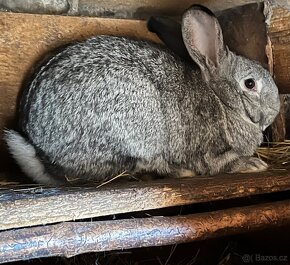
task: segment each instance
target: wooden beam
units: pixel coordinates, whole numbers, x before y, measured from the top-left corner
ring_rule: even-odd
[[[266,30],[265,17],[263,13],[264,7],[263,3],[254,3],[246,5],[235,7],[237,8],[227,9],[218,13],[218,19],[222,29],[223,33],[224,41],[231,51],[233,51],[237,54],[259,62],[266,68],[268,67],[268,59],[265,52],[265,48],[267,44],[267,37]]]
[[[265,227],[281,225],[290,223],[290,200],[283,201],[244,207],[233,208],[206,213],[193,214],[184,216],[141,218],[110,221],[88,222],[71,222],[45,226],[40,226],[0,232],[0,263],[44,257],[59,256],[71,257],[83,253],[156,246],[184,243],[204,239],[234,234]]]
[[[275,142],[282,142],[285,140],[286,136],[286,121],[285,102],[285,95],[280,95],[280,109],[279,113],[275,119],[271,127],[272,131],[272,141]]]
[[[266,47],[266,53],[268,57],[268,61],[269,69],[272,74],[277,85],[280,93],[285,94],[290,93],[290,32],[290,5],[284,8],[282,8],[274,4],[269,1],[266,1],[264,9],[265,18],[267,25],[267,33],[268,43]],[[285,140],[286,134],[286,117],[284,100],[284,96],[280,94],[280,111],[278,115],[271,126],[272,132],[272,141],[277,142],[281,142]]]
[[[66,14],[66,13],[85,16],[97,16],[127,18],[147,18],[153,14],[165,16],[181,16],[185,9],[186,9],[194,3],[205,5],[209,8],[214,11],[220,10],[249,3],[250,2],[255,2],[255,0],[222,0],[218,1],[212,0],[195,0],[194,2],[191,0],[181,0],[177,1],[167,0],[158,1],[154,0],[112,0],[108,1],[98,0],[65,0],[61,1],[27,0],[16,1],[6,0],[2,0],[0,3],[0,8],[16,12],[38,13],[57,14]]]
[[[82,219],[116,214],[140,211],[211,201],[238,198],[252,195],[262,194],[280,191],[290,190],[290,171],[277,170],[253,174],[237,174],[233,175],[229,174],[211,177],[202,176],[189,179],[170,179],[151,182],[133,182],[120,184],[111,184],[99,188],[93,187],[49,188],[37,188],[13,190],[4,190],[0,191],[0,230],[66,221]]]
[[[265,7],[265,11],[267,24],[267,35],[272,49],[273,65],[274,78],[279,88],[280,93],[290,94],[290,29],[290,5],[288,5],[288,8],[282,8],[271,4],[268,1]]]

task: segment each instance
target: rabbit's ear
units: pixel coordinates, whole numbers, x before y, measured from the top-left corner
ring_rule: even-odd
[[[193,61],[192,60],[185,46],[182,38],[181,25],[180,23],[174,20],[167,17],[153,16],[152,16],[148,19],[147,23],[147,27],[149,31],[156,33],[161,40],[165,43],[167,47],[182,58],[189,61]]]
[[[215,73],[215,72],[219,66],[220,59],[225,50],[223,42],[222,30],[217,19],[212,12],[208,9],[202,6],[198,5],[192,5],[184,14],[182,20],[182,34],[185,45],[192,59],[198,64],[202,71],[204,79],[208,80],[211,74]]]

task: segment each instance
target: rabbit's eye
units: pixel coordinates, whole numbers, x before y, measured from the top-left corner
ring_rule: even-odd
[[[254,79],[252,78],[248,78],[250,79],[246,79],[244,82],[244,83],[246,87],[246,88],[251,89],[251,90],[255,88],[256,84]]]

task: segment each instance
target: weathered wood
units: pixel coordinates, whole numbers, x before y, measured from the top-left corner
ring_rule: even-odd
[[[275,119],[275,120],[271,126],[272,130],[272,141],[275,142],[282,142],[285,140],[286,134],[286,124],[285,117],[286,119],[285,112],[284,95],[280,95],[280,100],[281,104],[280,107],[280,111],[278,115]]]
[[[39,13],[56,14],[66,13],[69,11],[70,7],[70,3],[66,0],[20,0],[22,1],[16,0],[1,0],[0,3],[0,9],[2,9],[17,12]]]
[[[132,212],[203,202],[243,197],[255,194],[263,194],[272,192],[290,190],[290,171],[271,171],[253,174],[238,174],[232,175],[228,174],[212,177],[197,177],[190,179],[173,179],[161,180],[153,182],[138,182],[118,184],[110,184],[97,189],[94,187],[48,188],[37,188],[13,190],[2,190],[0,193],[0,230],[65,221]]]
[[[268,63],[271,72],[274,76],[275,81],[279,89],[279,93],[290,93],[290,32],[290,5],[286,8],[281,8],[276,6],[269,2],[266,2],[264,10],[265,16],[267,23],[267,30],[268,44],[266,48],[266,52],[269,60]],[[284,100],[283,96],[280,96],[281,105],[280,108],[280,112],[274,121],[271,127],[272,131],[272,140],[275,142],[280,142],[285,140],[286,134],[286,123]]]
[[[246,4],[252,2],[258,2],[253,0],[237,0],[233,1],[225,0],[216,1],[212,0],[181,0],[177,1],[167,0],[158,1],[154,0],[125,0],[121,1],[117,0],[106,1],[100,0],[79,0],[79,13],[87,15],[108,16],[126,17],[141,18],[148,18],[150,15],[181,16],[185,9],[189,7],[193,4],[200,4],[205,5],[213,11],[222,10],[236,6]]]
[[[231,9],[224,10],[217,14],[218,15],[218,19],[223,31],[224,42],[228,46],[230,50],[235,52],[236,54],[241,55],[253,60],[257,61],[261,63],[263,67],[267,68],[268,64],[268,60],[267,56],[265,52],[265,48],[267,44],[267,38],[265,21],[265,17],[263,13],[264,7],[263,3],[255,3],[241,6]]]
[[[153,14],[178,16],[182,15],[183,11],[194,3],[197,3],[205,5],[214,11],[221,10],[235,6],[242,5],[251,2],[257,2],[254,0],[222,0],[218,1],[212,0],[181,0],[177,1],[167,0],[158,1],[154,0],[112,0],[108,1],[100,0],[20,0],[0,0],[0,8],[6,9],[10,11],[34,13],[39,13],[56,14],[69,12],[69,14],[78,15],[87,15],[126,18],[146,18]]]
[[[267,33],[272,50],[274,78],[279,88],[280,93],[290,93],[290,3],[288,8],[282,8],[277,6],[273,6],[268,3],[265,8],[266,17],[268,26],[267,27]]]
[[[70,222],[53,225],[19,229],[0,232],[0,263],[44,257],[57,256],[71,257],[82,253],[155,246],[184,243],[192,241],[245,232],[246,231],[273,226],[282,225],[290,223],[290,200],[278,202],[244,207],[233,208],[206,213],[193,214],[185,216],[141,218],[110,221],[88,222]]]

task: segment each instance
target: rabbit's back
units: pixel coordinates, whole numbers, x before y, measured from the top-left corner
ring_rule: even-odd
[[[98,165],[109,162],[124,165],[124,160],[131,167],[137,158],[150,159],[163,153],[168,137],[164,116],[164,110],[162,104],[163,78],[175,80],[182,77],[171,70],[179,66],[174,56],[164,49],[146,42],[139,42],[123,38],[100,36],[67,48],[48,62],[38,73],[22,100],[20,112],[21,129],[43,157],[50,164],[61,165],[62,168],[76,168],[79,172],[90,173]],[[165,62],[170,64],[172,60],[170,68]],[[97,169],[101,173],[103,169]],[[113,165],[108,165],[109,169]]]

